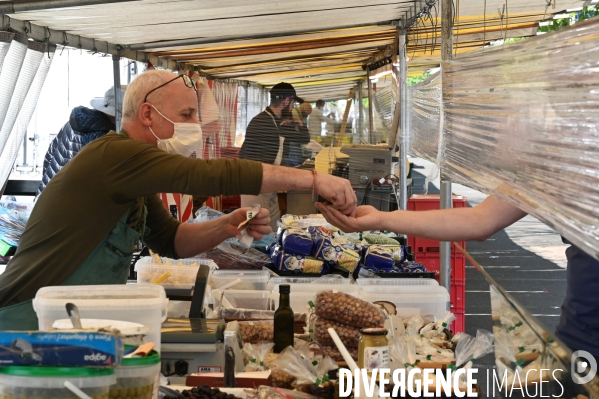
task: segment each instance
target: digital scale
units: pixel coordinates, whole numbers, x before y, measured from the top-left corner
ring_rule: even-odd
[[[170,300],[191,300],[189,318],[168,318],[163,322],[161,332],[161,370],[163,375],[167,376],[172,384],[184,384],[188,375],[194,373],[224,372],[225,351],[224,340],[225,323],[224,319],[206,320],[202,312],[205,292],[210,270],[207,265],[200,265],[196,279],[195,286],[189,290],[165,290]],[[236,355],[236,370],[243,371],[243,360],[241,354],[241,341],[238,339],[238,348],[233,348]],[[229,323],[226,331],[233,330],[239,336],[237,323]]]

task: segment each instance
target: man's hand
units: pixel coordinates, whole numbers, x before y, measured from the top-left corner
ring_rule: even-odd
[[[383,214],[371,206],[360,206],[355,209],[355,216],[347,216],[330,206],[325,205],[321,203],[316,203],[316,207],[323,215],[329,223],[347,233],[351,232],[372,230],[381,229],[381,216]]]
[[[254,239],[259,240],[265,235],[272,233],[272,230],[270,226],[270,221],[269,210],[262,208],[257,216],[250,220],[248,224],[249,228],[248,232]],[[226,228],[231,237],[236,237],[238,230],[238,225],[247,220],[247,211],[253,208],[240,208],[225,216],[226,218]]]
[[[316,174],[316,190],[317,194],[328,200],[344,215],[354,215],[357,203],[357,199],[354,191],[350,184],[349,180],[326,174]]]

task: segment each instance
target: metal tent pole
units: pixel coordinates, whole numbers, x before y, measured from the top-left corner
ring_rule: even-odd
[[[363,100],[362,102],[363,94],[363,82],[359,80],[358,85],[358,113],[359,117],[358,120],[359,124],[359,128],[358,128],[360,140],[364,139],[363,138],[363,131],[364,125],[363,112],[364,114],[363,105]]]
[[[374,125],[374,111],[373,94],[374,96],[373,89],[373,82],[371,78],[370,80],[371,74],[369,70],[367,76],[368,77],[367,81],[368,99],[368,111],[369,141],[370,144],[375,144],[374,133],[373,129]]]
[[[114,84],[115,110],[115,120],[116,130],[118,133],[121,129],[121,121],[122,105],[119,100],[118,92],[121,86],[120,81],[120,55],[112,55],[113,65]]]
[[[452,60],[453,40],[452,34],[453,24],[453,15],[452,0],[442,0],[441,5],[442,22],[441,27],[442,63],[442,77],[443,75],[443,64]],[[450,291],[451,261],[451,242],[440,242],[440,284]],[[440,209],[448,209],[452,208],[452,195],[451,182],[446,178],[443,168],[440,174],[441,178],[440,191]],[[444,126],[445,120],[441,114],[442,125],[441,128],[441,135],[446,130]],[[443,98],[444,94],[442,90],[441,106],[443,103]]]
[[[398,47],[400,74],[399,80],[400,96],[400,124],[399,149],[399,171],[400,187],[399,210],[407,210],[407,163],[406,159],[407,149],[408,123],[408,108],[407,69],[406,44],[406,28],[398,28]]]

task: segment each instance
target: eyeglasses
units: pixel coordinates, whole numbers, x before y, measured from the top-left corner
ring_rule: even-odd
[[[153,89],[149,91],[146,95],[143,102],[147,102],[147,97],[153,92],[174,81],[180,78],[184,81],[185,85],[189,88],[193,88],[196,92],[197,94],[197,88],[193,81],[192,80],[188,75],[182,74],[172,79]]]

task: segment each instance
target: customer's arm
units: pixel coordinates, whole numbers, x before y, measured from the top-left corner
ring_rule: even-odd
[[[373,230],[373,229],[392,231],[397,233],[437,240],[447,241],[484,240],[500,230],[512,224],[526,215],[522,210],[508,203],[490,196],[480,204],[472,208],[456,208],[444,210],[436,210],[416,212],[408,211],[381,212],[370,206],[357,207],[355,216],[346,216],[331,207],[318,203],[317,207],[331,224],[346,232]]]

